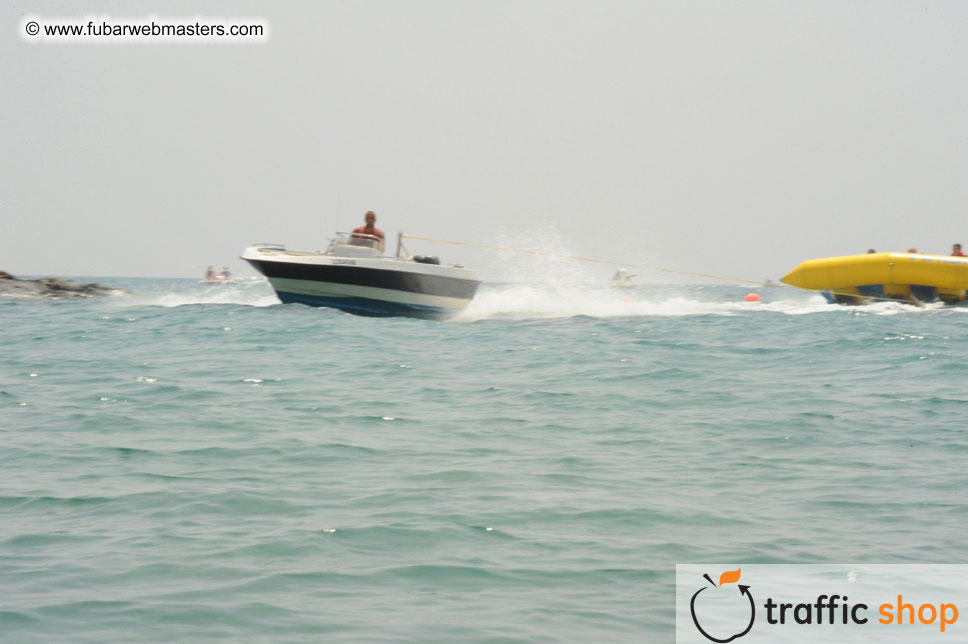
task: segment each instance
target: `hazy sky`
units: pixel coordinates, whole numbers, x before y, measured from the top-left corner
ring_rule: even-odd
[[[0,80],[5,91],[0,106],[0,268],[16,274],[196,277],[210,264],[253,275],[237,255],[252,242],[271,241],[302,249],[320,249],[333,231],[357,226],[370,208],[386,232],[549,250],[754,279],[777,278],[805,258],[878,250],[950,251],[951,243],[968,241],[968,3],[959,1],[536,1],[532,0],[350,2],[5,2],[0,9]],[[25,42],[19,31],[25,13],[49,18],[103,13],[115,18],[256,16],[268,22],[272,34],[266,44],[42,44]],[[477,267],[483,278],[499,279],[513,258],[486,251],[411,242],[410,249]]]

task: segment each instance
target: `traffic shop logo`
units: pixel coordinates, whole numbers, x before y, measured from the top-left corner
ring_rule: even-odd
[[[724,644],[745,636],[752,629],[755,619],[755,602],[750,591],[750,586],[738,584],[741,576],[741,569],[721,573],[718,586],[706,573],[702,577],[709,583],[696,590],[690,601],[690,611],[693,622],[698,631],[709,641]],[[722,615],[726,608],[730,617],[724,619]]]

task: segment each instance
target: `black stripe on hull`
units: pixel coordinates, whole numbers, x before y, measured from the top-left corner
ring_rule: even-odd
[[[350,297],[330,297],[307,295],[282,291],[277,291],[277,295],[283,303],[297,303],[311,306],[336,308],[345,312],[368,317],[409,317],[434,320],[444,320],[455,316],[462,310],[430,307],[424,307],[364,298]]]
[[[257,270],[269,278],[281,278],[364,286],[469,300],[473,298],[480,283],[476,280],[355,266],[306,264],[247,259]]]

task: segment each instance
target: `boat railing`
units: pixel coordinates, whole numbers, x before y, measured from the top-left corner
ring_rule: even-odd
[[[286,249],[285,245],[276,243],[257,243],[252,246],[260,249],[277,250],[284,250]]]

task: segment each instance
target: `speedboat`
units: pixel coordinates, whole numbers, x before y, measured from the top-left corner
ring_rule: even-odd
[[[782,278],[783,282],[803,289],[818,290],[832,303],[854,304],[872,300],[893,299],[918,303],[940,300],[946,303],[965,302],[968,285],[968,258],[963,257],[914,253],[869,253],[867,254],[815,259],[803,262]]]
[[[383,239],[362,233],[337,233],[325,252],[290,250],[279,244],[257,244],[245,249],[241,257],[266,277],[282,303],[299,303],[319,307],[329,307],[360,315],[385,317],[400,316],[430,319],[445,319],[459,314],[472,300],[480,283],[474,271],[459,265],[442,265],[437,257],[408,255],[399,241],[396,256],[383,255]]]

